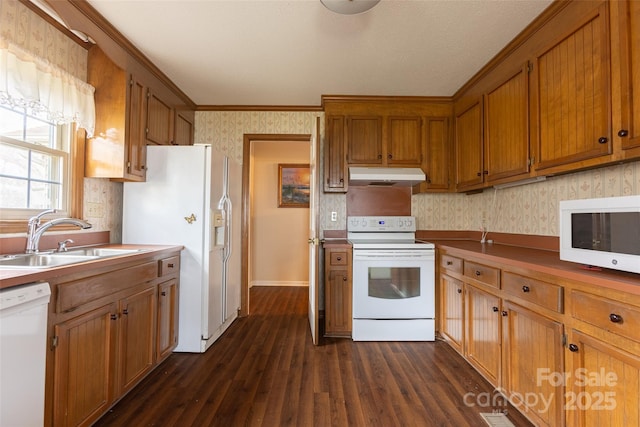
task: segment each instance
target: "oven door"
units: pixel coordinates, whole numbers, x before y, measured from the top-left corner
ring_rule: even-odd
[[[435,253],[433,249],[381,250],[358,249],[353,251],[353,319],[431,319],[435,317]]]

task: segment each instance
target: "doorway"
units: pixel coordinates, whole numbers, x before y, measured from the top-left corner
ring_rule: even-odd
[[[255,166],[253,152],[259,147],[280,143],[284,144],[297,143],[303,143],[307,154],[309,152],[311,135],[289,134],[248,134],[244,136],[243,149],[243,155],[242,186],[241,257],[241,298],[240,315],[245,316],[251,314],[249,286],[252,280],[251,271],[254,261],[251,256],[252,228],[252,218],[255,214],[252,197],[253,188],[252,177]],[[300,239],[306,243],[306,233],[303,229]],[[277,206],[277,192],[274,192],[274,202]],[[307,221],[309,216],[308,209],[305,209]],[[284,158],[283,163],[290,163]],[[308,154],[305,161],[308,163]]]

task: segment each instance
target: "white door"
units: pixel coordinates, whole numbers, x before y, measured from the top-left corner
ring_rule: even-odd
[[[308,314],[312,337],[314,345],[318,344],[319,327],[318,316],[318,271],[319,249],[319,242],[317,225],[318,221],[319,195],[319,190],[317,170],[318,150],[318,140],[320,124],[320,118],[316,116],[316,122],[311,135],[310,144],[310,199],[309,212],[310,214],[309,223],[309,305]]]

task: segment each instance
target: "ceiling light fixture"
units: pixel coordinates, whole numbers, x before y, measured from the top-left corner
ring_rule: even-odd
[[[320,0],[325,7],[333,12],[345,15],[352,15],[367,12],[380,2],[380,0]]]

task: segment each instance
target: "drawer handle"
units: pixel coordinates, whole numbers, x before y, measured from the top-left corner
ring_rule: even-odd
[[[568,347],[571,352],[578,352],[579,348],[578,345],[574,344],[569,344],[569,346]]]
[[[612,312],[609,316],[610,321],[614,323],[622,323],[623,321],[623,319],[621,315],[613,313]]]
[[[493,312],[498,312],[499,310],[499,308],[495,306],[493,307],[492,308]]]
[[[462,289],[457,289],[457,293],[460,294],[462,293]]]
[[[526,293],[530,292],[530,290],[529,286],[524,285],[522,286],[522,290],[525,294]]]
[[[480,276],[481,275],[481,271],[477,270],[476,269],[475,274],[476,276]]]
[[[343,258],[339,256],[337,257],[336,258],[337,261],[341,261],[342,259]]]
[[[447,260],[446,265],[453,265],[453,262],[452,261],[448,261]]]
[[[174,264],[173,263],[169,263],[168,265],[167,263],[168,268],[174,268]]]

